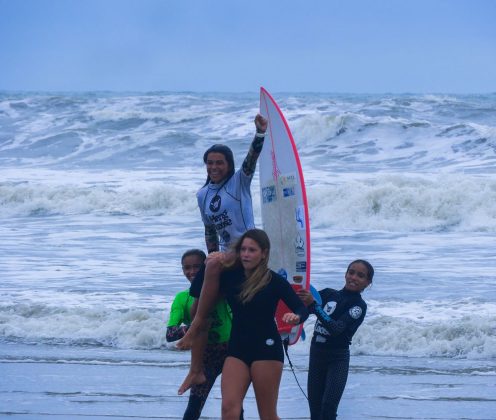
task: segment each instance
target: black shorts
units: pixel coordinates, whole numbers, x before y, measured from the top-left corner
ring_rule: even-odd
[[[260,337],[253,339],[231,337],[228,348],[228,355],[239,359],[249,366],[255,361],[268,360],[272,360],[284,362],[284,353],[281,339],[278,333],[275,337]]]

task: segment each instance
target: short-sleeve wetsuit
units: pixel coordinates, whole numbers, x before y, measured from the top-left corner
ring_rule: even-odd
[[[273,360],[284,361],[284,356],[282,342],[274,318],[278,302],[281,298],[291,310],[300,317],[300,322],[304,322],[308,316],[307,309],[286,280],[271,270],[271,279],[267,286],[256,293],[252,300],[246,303],[241,303],[238,297],[241,286],[246,279],[242,268],[222,272],[220,280],[220,290],[225,296],[232,310],[233,316],[233,322],[228,350],[228,356],[232,356],[241,360],[249,366],[256,360]]]
[[[321,305],[314,303],[309,307],[310,313],[317,315],[310,351],[310,357],[308,377],[308,394],[311,416],[311,420],[319,420],[336,419],[338,406],[346,385],[348,375],[350,355],[349,348],[353,336],[363,321],[366,313],[367,307],[359,292],[352,292],[345,289],[337,290],[327,288],[319,291],[322,301]]]

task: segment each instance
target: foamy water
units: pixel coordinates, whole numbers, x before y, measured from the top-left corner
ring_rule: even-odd
[[[223,142],[233,148],[238,168],[251,140],[259,100],[255,94],[0,94],[0,278],[0,355],[6,367],[31,360],[41,370],[44,363],[73,364],[142,366],[150,362],[180,377],[188,361],[185,354],[166,350],[165,324],[174,294],[188,286],[178,266],[182,251],[192,247],[204,247],[203,230],[194,194],[206,178],[201,156],[209,144]],[[424,397],[408,391],[401,372],[422,376],[431,386],[446,375],[456,382],[466,376],[490,379],[469,385],[457,398],[468,402],[475,389],[490,403],[494,384],[496,349],[496,127],[494,123],[496,96],[400,95],[273,95],[285,113],[298,146],[308,189],[312,243],[312,283],[317,287],[343,287],[346,264],[354,258],[366,258],[377,268],[374,286],[363,295],[370,309],[354,340],[350,389],[399,381],[397,394],[375,396],[363,407],[379,406],[387,416],[387,397],[408,401]],[[309,338],[291,347],[300,380],[304,381],[309,345]],[[300,411],[289,401],[296,391],[290,375],[284,379],[281,396],[291,414]],[[261,225],[257,174],[252,187],[256,224]],[[488,418],[484,407],[481,412],[465,409],[466,418]],[[185,401],[166,399],[177,408],[173,417],[179,417]],[[311,336],[314,318],[305,325],[306,336]],[[168,378],[169,393],[180,379]],[[450,397],[437,390],[438,401]],[[3,389],[9,396],[17,387]],[[209,405],[213,418],[218,411]],[[415,418],[423,418],[420,408]]]

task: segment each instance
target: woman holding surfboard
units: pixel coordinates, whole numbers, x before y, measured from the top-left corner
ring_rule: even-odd
[[[233,153],[227,146],[218,144],[211,147],[205,152],[203,158],[207,171],[207,180],[197,194],[198,204],[205,227],[205,240],[208,252],[225,251],[246,231],[254,227],[254,219],[250,188],[259,155],[262,149],[268,122],[264,117],[258,114],[255,118],[256,133],[240,170],[235,171]],[[190,371],[179,389],[178,394],[182,394],[193,385],[205,382],[202,363],[202,355],[207,342],[208,317],[219,295],[219,277],[223,267],[218,258],[213,257],[207,259],[206,267],[195,278],[190,289],[190,294],[198,299],[198,306],[193,309],[197,312],[186,335],[178,343],[177,348],[192,350]]]
[[[350,355],[349,348],[353,336],[365,317],[367,306],[361,296],[361,292],[373,282],[374,270],[371,264],[364,260],[355,260],[349,264],[345,274],[345,286],[340,291],[328,288],[318,291],[322,302],[317,303],[310,291],[301,289],[297,294],[308,307],[309,311],[317,316],[311,345],[307,386],[311,420],[336,419],[338,406],[346,385],[348,375]]]
[[[234,248],[236,258],[228,257],[224,262],[226,266],[220,276],[220,291],[225,297],[232,309],[233,321],[228,347],[228,354],[222,372],[222,418],[226,420],[239,418],[243,401],[250,384],[253,384],[260,419],[271,420],[277,419],[277,400],[284,359],[282,340],[274,318],[278,302],[282,300],[292,312],[288,312],[283,315],[283,321],[294,326],[305,321],[308,316],[308,310],[285,279],[268,268],[270,249],[270,242],[266,233],[259,229],[250,229],[241,236]]]

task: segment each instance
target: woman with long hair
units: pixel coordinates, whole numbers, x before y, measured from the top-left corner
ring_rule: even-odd
[[[259,229],[251,229],[242,235],[234,247],[235,259],[223,271],[220,277],[220,292],[225,297],[232,309],[233,319],[230,339],[228,345],[228,354],[223,368],[221,385],[222,395],[222,419],[239,419],[243,400],[250,385],[253,384],[259,416],[263,420],[277,420],[277,401],[284,360],[283,344],[274,319],[279,300],[283,301],[292,312],[285,313],[283,317],[284,322],[294,325],[304,322],[308,316],[308,310],[285,279],[268,268],[270,249],[270,242],[266,233]]]

